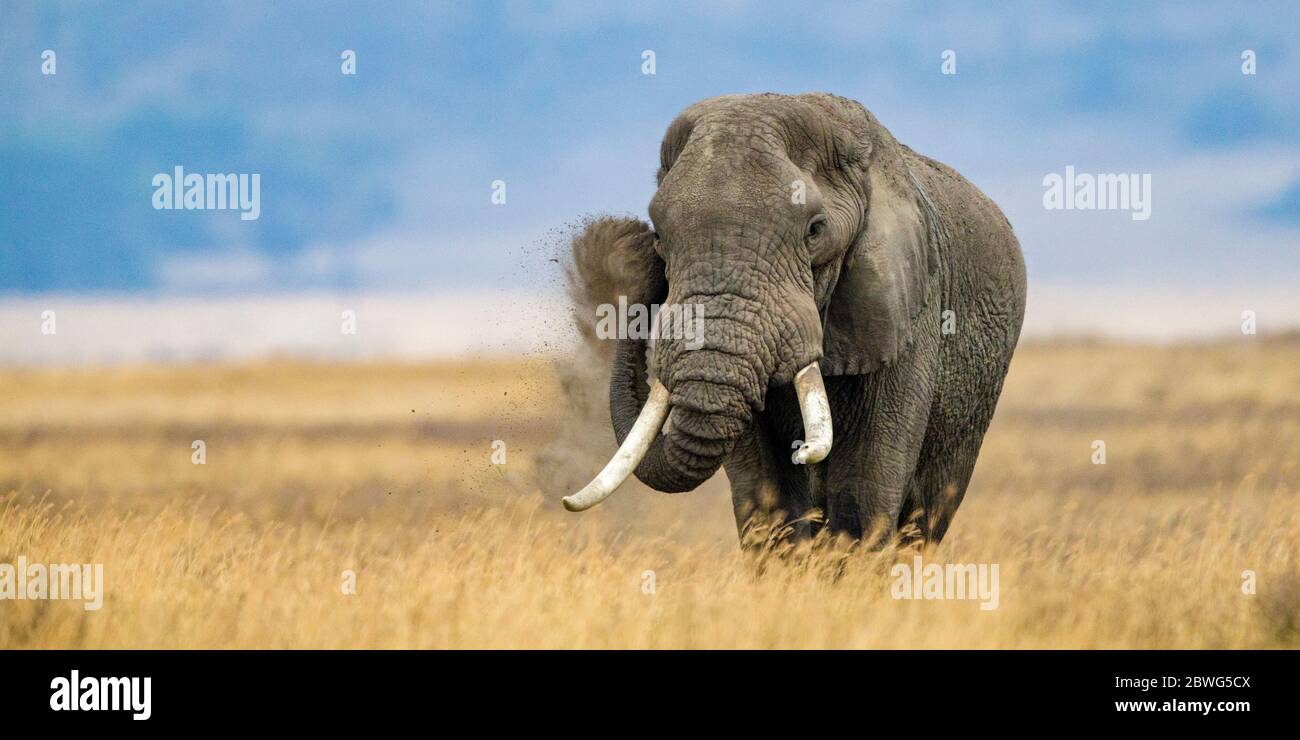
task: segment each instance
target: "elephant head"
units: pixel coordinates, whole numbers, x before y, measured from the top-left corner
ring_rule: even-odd
[[[936,266],[933,209],[906,167],[902,146],[859,103],[825,93],[793,96],[769,94],[715,97],[690,106],[670,124],[662,143],[658,187],[648,209],[654,227],[633,220],[617,240],[621,269],[635,271],[636,300],[703,311],[703,338],[661,332],[650,352],[641,338],[620,339],[614,353],[609,398],[619,452],[589,486],[564,501],[569,510],[587,509],[610,494],[631,472],[652,488],[670,493],[691,490],[714,474],[763,408],[768,388],[794,382],[804,416],[806,444],[796,452],[796,462],[818,462],[831,451],[832,422],[821,375],[870,373],[904,352]]]

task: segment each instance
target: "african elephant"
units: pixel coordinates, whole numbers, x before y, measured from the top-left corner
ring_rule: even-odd
[[[663,492],[691,491],[724,466],[731,485],[736,521],[742,536],[758,518],[783,517],[799,538],[824,529],[859,540],[876,533],[935,542],[943,537],[967,487],[1021,329],[1026,293],[1025,266],[1013,229],[995,204],[957,172],[902,145],[860,103],[830,94],[720,96],[691,105],[671,123],[662,142],[657,191],[648,206],[652,225],[633,219],[598,219],[573,240],[573,274],[595,292],[605,283],[634,303],[700,306],[705,317],[703,341],[691,346],[681,337],[619,339],[614,349],[608,401],[619,452],[589,486],[564,500],[568,510],[587,509],[610,494],[633,471],[646,485]]]

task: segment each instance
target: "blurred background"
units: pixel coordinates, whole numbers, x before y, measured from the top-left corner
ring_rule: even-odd
[[[830,91],[862,101],[903,142],[956,168],[999,202],[1019,234],[1032,278],[1026,335],[1084,334],[1156,340],[1238,333],[1243,309],[1255,310],[1260,332],[1285,330],[1300,321],[1295,289],[1300,273],[1300,57],[1292,42],[1300,24],[1300,7],[1292,2],[1238,3],[805,3],[511,3],[42,3],[2,0],[0,15],[0,361],[11,364],[178,360],[289,354],[337,357],[427,357],[546,350],[567,340],[556,257],[571,226],[586,213],[646,213],[663,129],[694,100],[725,93]],[[233,211],[154,211],[152,177],[179,165],[189,172],[261,173],[261,216],[245,222]],[[1043,178],[1070,165],[1080,172],[1150,173],[1151,219],[1135,222],[1126,211],[1045,211]],[[340,335],[343,310],[357,311],[357,335]],[[59,316],[57,335],[38,333],[45,309]],[[43,51],[56,52],[56,75],[41,74]],[[355,51],[355,76],[341,73],[343,50]],[[490,200],[497,180],[507,185],[504,205]],[[945,51],[952,51],[956,74],[941,74]],[[1255,55],[1256,74],[1242,74],[1246,50]],[[646,50],[654,51],[654,75],[642,73]]]

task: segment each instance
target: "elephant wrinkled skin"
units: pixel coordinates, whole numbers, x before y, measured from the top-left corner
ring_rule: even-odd
[[[654,425],[667,418],[661,434],[641,434],[637,456],[624,455],[624,467],[655,490],[690,491],[725,466],[741,538],[754,523],[785,520],[796,536],[809,537],[823,528],[858,540],[876,532],[938,542],[964,495],[1020,332],[1026,293],[1025,266],[1012,228],[995,204],[952,169],[900,145],[862,104],[830,94],[721,96],[691,105],[671,123],[662,143],[658,187],[648,209],[653,226],[634,219],[596,219],[573,241],[573,279],[588,301],[694,305],[704,310],[704,337],[691,344],[676,336],[619,339],[613,353],[609,398],[616,439],[623,444],[649,397],[650,379],[662,384]],[[790,455],[806,434],[802,413],[828,401],[834,442],[825,460],[798,465]],[[824,378],[824,396],[802,399],[793,378],[815,362]],[[612,487],[579,507],[584,509],[612,491]]]

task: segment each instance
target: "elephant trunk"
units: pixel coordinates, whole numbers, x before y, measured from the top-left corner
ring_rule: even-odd
[[[563,500],[566,510],[583,511],[605,500],[626,478],[633,469],[642,483],[664,492],[690,491],[712,476],[730,454],[738,438],[751,422],[751,415],[729,413],[732,409],[745,407],[742,393],[734,389],[729,393],[707,380],[685,380],[671,399],[668,390],[658,379],[646,385],[645,341],[621,340],[616,348],[610,387],[611,417],[620,448],[608,464],[587,487]],[[795,454],[796,463],[820,463],[831,451],[833,430],[829,404],[818,363],[812,362],[795,375],[795,386],[805,428],[805,441]],[[690,368],[690,361],[678,367]]]
[[[714,353],[700,350],[687,353],[674,364],[671,378],[664,379],[669,389],[672,409],[663,433],[657,438],[636,470],[637,477],[648,486],[663,492],[691,491],[714,474],[730,454],[736,441],[751,422],[751,410],[742,391],[716,380],[719,360]],[[610,389],[611,417],[620,444],[625,438],[642,404],[645,366],[644,343],[626,340],[617,347]]]
[[[610,383],[610,412],[620,450],[592,484],[564,502],[571,511],[589,508],[608,496],[635,466],[635,475],[649,487],[665,492],[691,491],[717,472],[765,404],[768,385],[794,382],[805,422],[805,442],[795,456],[796,463],[818,462],[831,451],[831,424],[829,407],[817,362],[821,355],[821,323],[811,295],[811,279],[797,280],[771,267],[763,252],[777,242],[739,220],[729,230],[700,240],[691,260],[674,267],[669,277],[667,303],[660,311],[653,351],[654,381],[647,384],[647,342],[641,339],[620,339],[615,350]]]
[[[661,382],[646,383],[646,341],[628,339],[619,341],[615,351],[609,392],[611,417],[619,449],[609,463],[586,488],[564,499],[565,509],[581,512],[603,501],[624,481],[634,467],[637,478],[654,489],[666,492],[680,492],[692,490],[713,475],[730,453],[739,435],[749,423],[749,414],[736,418],[701,410],[708,406],[701,395],[707,392],[698,382],[687,382],[671,405],[669,392]],[[671,406],[671,424],[666,424]]]

